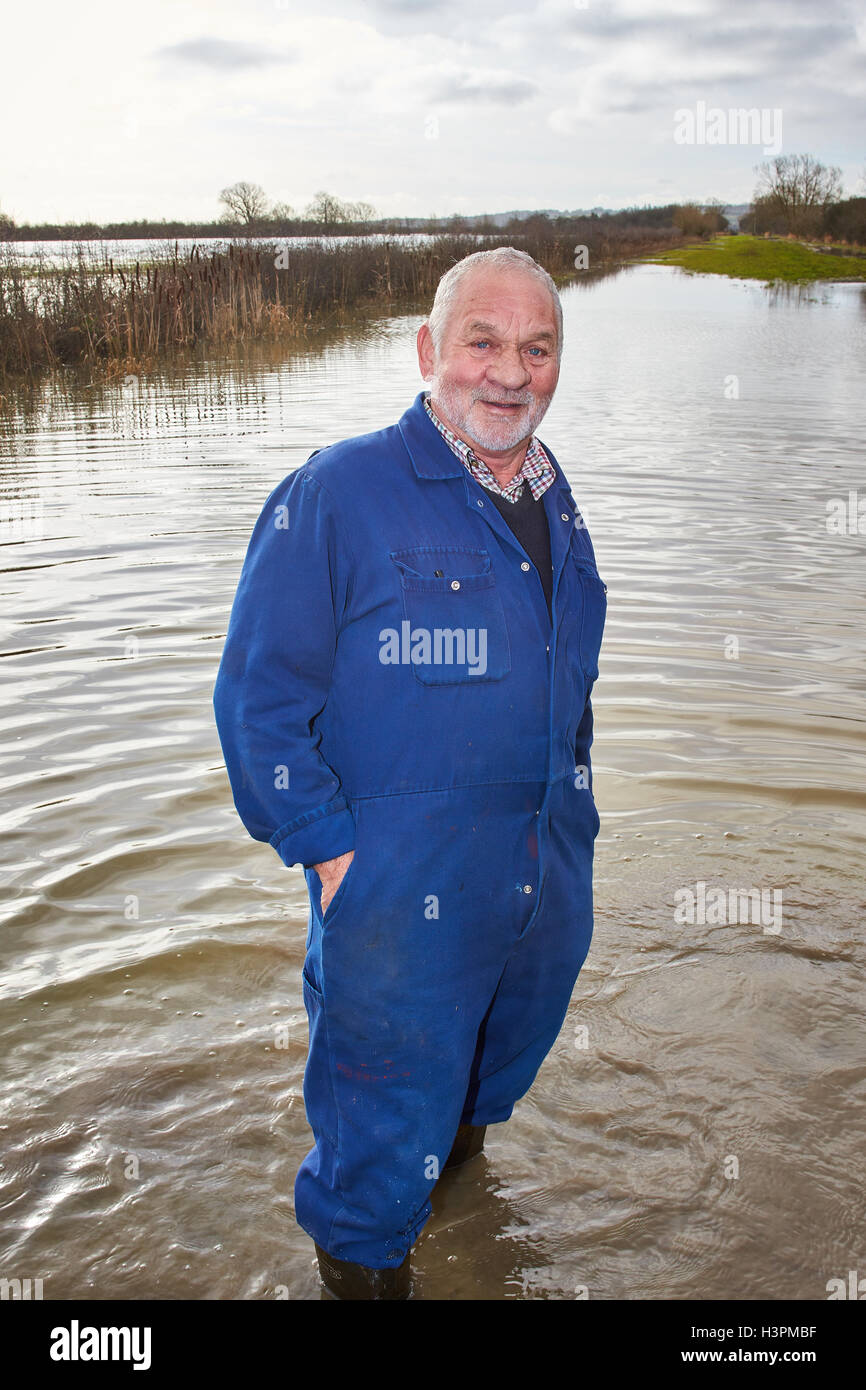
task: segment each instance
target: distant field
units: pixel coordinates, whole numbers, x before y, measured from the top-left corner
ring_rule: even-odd
[[[840,254],[821,254],[799,243],[740,235],[718,238],[705,245],[697,245],[660,253],[646,258],[655,263],[677,265],[689,271],[772,281],[800,282],[851,280],[866,281],[866,258]]]

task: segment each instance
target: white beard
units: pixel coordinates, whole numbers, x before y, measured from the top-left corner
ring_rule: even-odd
[[[469,418],[473,404],[480,399],[497,400],[497,393],[490,387],[471,388],[468,393],[453,391],[446,380],[434,374],[431,385],[433,403],[439,402],[450,423],[481,448],[490,452],[501,452],[514,448],[535,433],[549,406],[553,393],[541,398],[531,392],[523,391],[503,397],[503,403],[519,402],[525,406],[512,420],[504,418],[498,422],[471,423]]]

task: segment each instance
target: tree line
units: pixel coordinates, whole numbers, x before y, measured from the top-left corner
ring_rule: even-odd
[[[810,154],[778,155],[757,168],[758,179],[749,213],[740,222],[743,231],[817,239],[835,240],[859,244],[866,244],[866,196],[842,197],[842,171],[836,166],[825,165]],[[866,173],[863,182],[866,187]]]
[[[516,233],[544,238],[573,234],[581,241],[587,231],[633,236],[636,229],[704,238],[729,230],[721,200],[630,207],[616,211],[599,211],[584,215],[539,213],[503,220],[482,216],[414,217],[379,217],[372,203],[347,201],[322,190],[299,212],[284,202],[271,203],[261,185],[242,180],[224,188],[219,194],[220,216],[209,222],[139,220],[115,223],[22,224],[0,212],[0,240],[17,240],[239,237],[347,236],[409,233],[498,235]],[[741,231],[866,244],[866,196],[842,197],[841,171],[807,154],[780,155],[756,168],[758,179],[749,210],[740,220]]]

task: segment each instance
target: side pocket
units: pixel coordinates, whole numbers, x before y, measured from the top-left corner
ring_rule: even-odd
[[[346,893],[347,888],[354,872],[358,855],[356,847],[349,865],[340,882],[338,888],[329,902],[322,919],[323,928],[329,926],[332,918],[341,905]],[[319,893],[319,906],[321,912],[321,887]]]
[[[351,809],[355,827],[355,840],[352,859],[324,913],[321,908],[322,894],[322,884],[318,874],[314,869],[305,870],[312,909],[322,931],[330,928],[332,920],[343,904],[352,881],[356,875],[361,833],[361,812],[359,803],[351,803]]]
[[[305,963],[302,979],[303,997],[308,1019],[309,1035],[309,1049],[303,1083],[304,1104],[308,1122],[317,1140],[322,1136],[335,1150],[337,1146],[337,1114],[332,1084],[324,1002],[323,995],[312,981]]]
[[[607,587],[596,572],[576,563],[582,593],[582,611],[579,643],[582,669],[592,683],[599,675],[598,663],[607,609]]]

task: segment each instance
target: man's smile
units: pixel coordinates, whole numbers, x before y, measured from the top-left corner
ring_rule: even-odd
[[[503,411],[507,413],[520,410],[525,410],[527,407],[527,403],[519,402],[514,402],[508,403],[486,400],[482,398],[479,403],[494,411]]]

